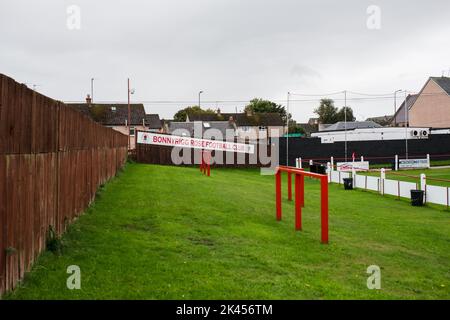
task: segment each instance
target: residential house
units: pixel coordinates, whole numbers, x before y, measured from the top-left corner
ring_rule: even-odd
[[[234,138],[236,134],[236,128],[234,122],[224,121],[201,121],[183,122],[179,122],[171,121],[168,125],[167,133],[183,136],[189,136],[193,137],[196,136],[211,139],[223,140],[227,139]]]
[[[393,117],[392,121],[391,122],[391,126],[399,127],[403,127],[406,125],[409,113],[413,105],[416,101],[419,95],[418,94],[414,94],[412,95],[407,95],[406,99],[401,105],[397,110]],[[407,110],[405,113],[405,101],[407,106]]]
[[[312,133],[318,132],[319,130],[319,119],[317,118],[310,118],[307,123],[299,123],[298,126],[302,128],[304,130],[307,137],[310,137]]]
[[[210,124],[214,122],[227,122],[234,128],[237,139],[242,141],[247,139],[250,140],[265,139],[271,137],[282,137],[286,132],[285,124],[279,113],[254,113],[250,111],[243,113],[221,113],[220,108],[216,114],[188,114],[187,117],[186,122],[194,122],[198,121],[205,122]]]
[[[320,132],[339,131],[351,130],[360,129],[377,128],[381,128],[382,126],[372,121],[357,121],[347,122],[341,121],[330,125],[322,130]]]
[[[392,121],[394,116],[392,115],[384,115],[386,116],[382,116],[367,118],[366,121],[371,121],[379,124],[382,126],[388,126],[390,125]]]
[[[450,77],[430,77],[425,84],[419,93],[417,98],[409,110],[409,125],[413,127],[450,128]]]
[[[93,120],[107,127],[110,127],[128,136],[128,104],[102,104],[92,103],[89,94],[86,99],[86,103],[78,103],[68,104],[68,105],[89,117]],[[151,114],[147,115],[143,104],[130,104],[130,149],[135,149],[135,130],[147,130],[158,132],[161,130],[161,122],[158,115]]]

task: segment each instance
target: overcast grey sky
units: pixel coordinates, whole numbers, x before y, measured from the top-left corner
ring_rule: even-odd
[[[118,0],[38,0],[0,0],[0,72],[30,85],[37,84],[37,90],[53,98],[65,101],[81,101],[90,90],[90,78],[95,77],[95,101],[125,101],[127,94],[126,80],[129,76],[136,91],[133,100],[145,102],[147,112],[156,113],[168,119],[180,108],[196,103],[199,89],[204,91],[202,107],[219,107],[224,111],[241,110],[244,102],[213,102],[218,101],[243,101],[258,97],[284,102],[288,91],[304,94],[318,94],[345,90],[377,94],[392,92],[398,89],[419,90],[429,76],[440,76],[445,69],[448,74],[450,67],[450,0],[415,1],[399,0],[341,0],[304,1],[298,0],[164,0],[158,1]],[[394,99],[351,100],[364,97],[349,93],[349,104],[354,110],[359,121],[367,117],[392,113]],[[290,110],[296,120],[305,121],[312,115],[316,101],[297,101],[291,103]],[[67,26],[67,8],[70,4],[80,7],[81,29],[70,30]],[[369,29],[366,22],[373,15],[366,13],[369,5],[377,5],[381,11],[380,29]],[[316,97],[293,96],[295,100],[320,99]],[[152,103],[152,101],[185,101],[185,103]],[[337,100],[337,106],[343,105],[343,101]],[[343,94],[330,97],[341,99]]]

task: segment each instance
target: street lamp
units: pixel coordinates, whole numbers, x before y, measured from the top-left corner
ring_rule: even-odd
[[[343,91],[344,95],[344,129],[345,141],[344,145],[345,153],[345,162],[347,162],[348,147],[347,146],[347,91],[345,90]]]
[[[402,91],[400,88],[398,91],[397,89],[394,93],[394,120],[393,118],[394,122],[394,126],[396,126],[396,116],[395,116],[397,111],[396,106],[396,94],[400,92],[402,92]]]
[[[198,105],[200,109],[201,103],[201,95],[203,92],[204,91],[199,91],[198,96]]]
[[[129,78],[127,79],[128,85],[128,118],[127,122],[128,130],[128,148],[130,151],[131,147],[131,139],[130,134],[131,116],[131,112],[130,99],[130,95],[135,93],[135,91],[134,89],[130,89],[130,80]]]
[[[91,100],[93,103],[94,95],[94,78],[91,78]]]

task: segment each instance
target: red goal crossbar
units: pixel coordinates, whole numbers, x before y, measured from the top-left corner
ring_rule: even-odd
[[[211,151],[209,151],[201,150],[201,160],[200,171],[208,176],[210,176],[210,169],[211,155]]]
[[[328,179],[327,175],[308,172],[298,168],[283,166],[278,166],[275,174],[276,180],[276,218],[279,222],[282,218],[281,193],[281,172],[286,172],[288,177],[288,200],[292,200],[292,173],[295,178],[295,226],[296,230],[302,230],[302,207],[304,207],[304,177],[307,176],[313,178],[319,179],[321,183],[321,242],[325,244],[328,243]]]

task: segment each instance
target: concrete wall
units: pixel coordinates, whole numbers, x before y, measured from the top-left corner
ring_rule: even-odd
[[[431,79],[425,86],[424,88],[409,112],[409,124],[414,127],[419,126],[439,128],[446,128],[450,127],[450,96],[439,86]]]

